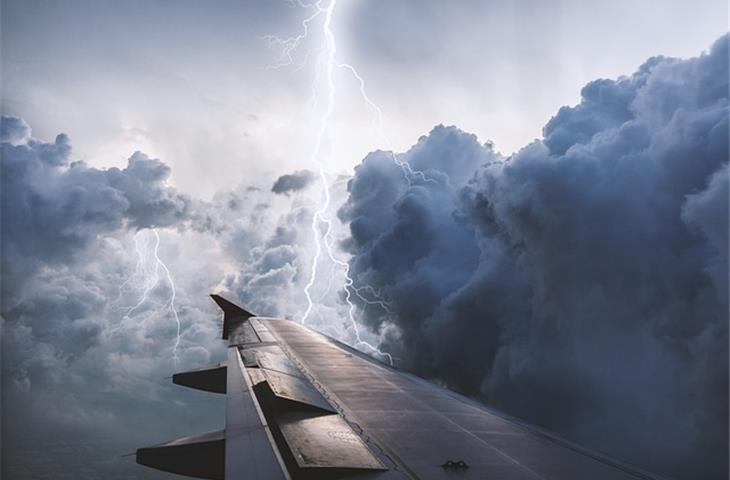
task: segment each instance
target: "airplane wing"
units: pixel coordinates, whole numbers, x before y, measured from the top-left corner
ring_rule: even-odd
[[[216,295],[211,295],[224,312],[223,338],[228,340],[227,361],[211,368],[173,375],[174,383],[226,395],[226,429],[137,450],[136,462],[157,469],[200,478],[236,480],[282,479],[322,479],[383,480],[398,479],[611,480],[650,479],[654,477],[576,446],[532,426],[528,426],[469,399],[384,364],[348,346],[293,321],[258,316]]]

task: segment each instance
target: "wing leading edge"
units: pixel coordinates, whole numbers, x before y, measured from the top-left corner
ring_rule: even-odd
[[[380,479],[524,479],[565,480],[578,479],[611,480],[648,479],[656,478],[571,444],[542,431],[492,411],[482,405],[412,375],[391,368],[339,342],[292,321],[257,316],[214,294],[213,298],[224,311],[223,338],[228,340],[228,362],[208,369],[174,375],[175,383],[226,395],[226,430],[197,437],[191,437],[137,450],[137,463],[174,473],[212,479]]]

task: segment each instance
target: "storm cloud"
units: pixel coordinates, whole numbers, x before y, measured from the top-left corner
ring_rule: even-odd
[[[308,170],[301,170],[288,174],[282,175],[275,181],[271,189],[272,192],[278,194],[289,194],[304,189],[312,183],[315,178],[314,173]]]
[[[721,38],[709,53],[693,59],[652,58],[630,76],[586,84],[579,105],[561,108],[545,126],[543,136],[507,159],[458,127],[438,125],[397,159],[411,168],[400,167],[389,152],[375,151],[366,156],[343,192],[343,179],[334,180],[331,195],[347,234],[332,226],[343,260],[348,252],[362,312],[371,334],[407,368],[553,430],[577,442],[647,468],[683,478],[725,478],[727,457],[728,125],[727,38]],[[125,168],[98,169],[74,158],[70,139],[61,133],[50,143],[33,137],[30,127],[18,117],[2,118],[2,263],[4,471],[20,479],[48,474],[49,438],[72,450],[58,453],[63,470],[82,478],[126,478],[140,471],[108,460],[141,445],[220,427],[221,400],[170,387],[163,378],[172,372],[176,329],[170,303],[171,284],[158,266],[157,253],[173,272],[181,333],[177,353],[180,369],[200,367],[223,358],[217,311],[204,294],[215,290],[230,295],[260,314],[301,318],[307,306],[303,290],[313,265],[312,215],[319,205],[310,172],[304,170],[280,177],[269,191],[270,180],[219,191],[209,203],[196,200],[170,186],[170,166],[139,151],[130,156]],[[342,272],[320,259],[320,278],[311,295],[318,302],[308,323],[340,339],[353,338],[342,289]],[[117,443],[101,453],[100,440],[111,438]],[[69,438],[88,443],[79,455]]]
[[[363,304],[365,323],[384,335],[383,345],[408,368],[555,431],[575,441],[655,471],[682,478],[727,478],[728,330],[728,37],[721,37],[708,53],[687,60],[659,57],[648,59],[634,74],[614,80],[599,79],[584,86],[578,106],[562,108],[544,127],[543,136],[506,159],[458,128],[439,126],[399,158],[424,175],[409,178],[381,151],[369,155],[356,170],[339,217],[350,225],[350,237],[342,244],[353,256],[350,263],[356,286],[367,286],[388,303],[390,312]]]
[[[129,157],[126,168],[97,169],[74,159],[70,139],[62,133],[49,143],[33,137],[30,127],[20,118],[3,116],[0,123],[2,168],[2,261],[3,474],[15,478],[38,478],[53,474],[43,459],[56,458],[62,471],[84,477],[121,478],[129,474],[130,464],[118,459],[150,424],[165,436],[178,434],[173,411],[202,408],[211,403],[186,393],[174,393],[161,379],[172,371],[176,328],[169,301],[172,286],[159,266],[156,255],[172,260],[177,252],[168,245],[207,209],[168,184],[171,167],[138,151]],[[217,327],[215,309],[180,296],[175,304],[181,319],[181,337],[178,352],[180,365],[205,365],[216,352]],[[179,281],[178,290],[212,290],[222,274],[213,266]],[[199,426],[211,422],[211,415],[202,414],[192,423]],[[154,250],[155,234],[165,239],[158,253]],[[160,406],[172,403],[171,398],[178,402],[172,410]],[[170,261],[170,268],[177,271],[177,262]]]
[[[125,228],[136,229],[177,225],[190,217],[192,199],[167,186],[166,181],[170,174],[170,168],[159,160],[150,158],[137,151],[128,159],[127,168],[102,170],[90,167],[82,161],[70,161],[71,147],[69,138],[63,134],[58,135],[53,142],[47,143],[31,137],[29,128],[22,119],[4,116],[2,120],[2,214],[3,222],[2,241],[3,295],[6,306],[23,286],[23,279],[45,264],[58,264],[69,260],[98,239],[100,235]]]
[[[209,201],[197,200],[175,189],[169,181],[172,169],[166,164],[137,151],[129,157],[126,168],[98,169],[75,159],[69,136],[61,134],[49,142],[33,137],[30,126],[18,117],[2,117],[2,200],[3,436],[3,474],[15,478],[55,477],[58,471],[81,478],[125,478],[142,475],[132,459],[120,460],[121,455],[141,446],[222,427],[222,400],[177,387],[164,378],[176,371],[203,367],[224,359],[224,343],[220,341],[219,312],[206,293],[222,292],[261,314],[294,317],[301,314],[311,253],[312,200],[306,195],[272,195],[263,184],[246,184],[220,191]],[[330,291],[329,333],[337,335],[338,323],[331,321],[342,307],[335,285]]]

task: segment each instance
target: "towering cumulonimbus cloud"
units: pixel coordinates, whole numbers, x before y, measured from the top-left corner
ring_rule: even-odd
[[[364,322],[384,334],[383,346],[400,358],[407,367],[467,393],[483,397],[504,410],[558,432],[578,442],[656,471],[682,478],[727,478],[728,434],[728,36],[720,38],[706,54],[686,60],[658,57],[647,60],[632,76],[591,82],[583,88],[580,105],[562,108],[544,127],[543,137],[506,159],[457,128],[438,126],[400,158],[425,175],[408,181],[386,153],[372,153],[357,168],[349,186],[349,197],[339,214],[352,233],[343,245],[353,256],[350,263],[355,285],[368,285],[388,302],[391,313],[364,304]]]

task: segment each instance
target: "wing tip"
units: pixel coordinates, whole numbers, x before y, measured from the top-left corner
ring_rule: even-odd
[[[244,321],[257,315],[239,306],[217,294],[210,294],[210,296],[221,309],[224,313],[224,320],[222,336],[223,339],[227,339],[229,331],[231,319],[239,319],[239,321]]]
[[[210,294],[210,296],[226,315],[234,316],[253,317],[257,315],[241,307],[226,299],[220,295],[216,294]]]

